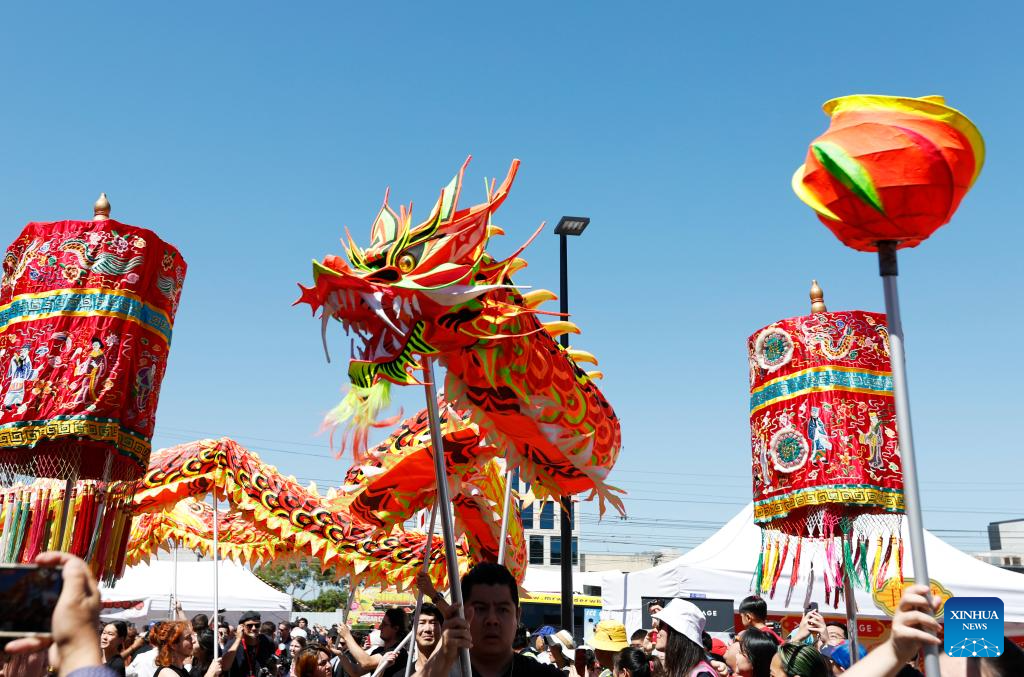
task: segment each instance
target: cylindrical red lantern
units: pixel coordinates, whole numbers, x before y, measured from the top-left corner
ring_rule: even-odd
[[[880,547],[887,548],[900,533],[899,521],[904,509],[901,465],[895,419],[886,322],[883,314],[858,311],[822,312],[781,320],[755,332],[748,340],[750,368],[750,412],[754,505],[754,518],[764,531],[764,546],[755,587],[762,592],[771,593],[792,561],[791,585],[795,584],[801,558],[821,557],[815,570],[826,580],[821,589],[834,604],[845,575],[865,588],[874,587],[877,574],[870,560],[881,562],[881,553],[869,558]],[[890,547],[888,558],[897,556]]]
[[[810,144],[805,163],[795,173],[792,184],[797,196],[816,211],[821,221],[847,246],[864,251],[875,251],[879,241],[894,241],[898,247],[914,247],[948,222],[981,171],[984,159],[984,142],[974,124],[960,112],[945,105],[943,97],[931,96],[918,98],[866,95],[854,95],[833,99],[824,105],[825,112],[832,117],[829,129]]]
[[[97,205],[96,220],[28,224],[5,254],[0,303],[0,470],[22,476],[122,480],[140,478],[148,466],[158,395],[167,362],[173,323],[187,266],[178,251],[148,230],[110,220],[105,195]]]

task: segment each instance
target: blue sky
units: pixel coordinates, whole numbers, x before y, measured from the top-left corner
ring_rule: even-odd
[[[227,3],[19,4],[1,12],[0,221],[10,242],[27,221],[88,217],[98,191],[109,192],[115,219],[152,228],[181,249],[189,265],[154,442],[160,447],[203,436],[233,436],[288,473],[331,485],[346,469],[315,434],[322,414],[339,399],[345,363],[324,363],[317,323],[292,303],[314,257],[339,252],[343,225],[364,242],[387,185],[396,203],[414,200],[422,214],[468,154],[473,155],[463,200],[482,198],[482,177],[502,176],[514,156],[524,162],[515,187],[496,220],[509,233],[491,246],[506,255],[542,222],[577,213],[593,218],[585,237],[570,242],[571,312],[585,332],[574,344],[599,356],[607,395],[623,421],[624,447],[612,481],[629,491],[630,522],[585,523],[584,551],[690,548],[738,510],[750,497],[745,338],[763,324],[808,312],[807,288],[817,277],[832,309],[883,310],[875,257],[845,249],[790,192],[789,181],[810,140],[828,125],[820,103],[844,93],[941,94],[973,118],[989,144],[986,168],[952,223],[900,261],[911,392],[927,525],[961,548],[984,549],[987,522],[1020,516],[1019,402],[1021,322],[1019,160],[1022,156],[1019,10],[936,2],[807,6],[794,3]],[[517,282],[557,289],[557,239],[548,231],[525,252],[530,265]],[[422,402],[419,390],[402,395],[408,413]]]

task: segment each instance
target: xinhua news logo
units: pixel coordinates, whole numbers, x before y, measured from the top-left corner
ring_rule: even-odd
[[[944,604],[944,626],[945,652],[951,657],[997,657],[1002,655],[1004,648],[1004,604],[1001,599],[994,597],[952,597]]]

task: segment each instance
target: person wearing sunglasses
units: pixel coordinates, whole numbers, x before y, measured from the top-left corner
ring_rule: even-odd
[[[261,673],[266,674],[274,652],[273,643],[266,636],[259,633],[261,622],[261,617],[259,613],[254,611],[247,611],[240,617],[234,642],[225,650],[222,665],[228,666],[227,671],[229,677],[261,677]]]

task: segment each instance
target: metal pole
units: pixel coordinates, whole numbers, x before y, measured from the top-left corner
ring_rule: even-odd
[[[214,574],[214,602],[213,615],[215,632],[219,629],[219,572],[218,568],[219,556],[219,534],[218,511],[218,501],[215,484],[212,492],[213,514],[213,552]],[[219,657],[219,643],[215,634],[213,660],[217,661]]]
[[[353,599],[353,587],[351,574],[345,576],[347,592],[348,592],[345,606],[342,612],[342,619],[344,624],[348,625],[348,619]]]
[[[844,566],[843,569],[844,573],[843,578],[849,644],[851,665],[859,660],[857,621],[857,608],[854,590],[849,573]]]
[[[429,420],[437,487],[437,496],[435,500],[441,518],[451,599],[452,604],[459,604],[459,618],[465,619],[459,571],[458,555],[456,549],[453,520],[451,515],[443,446],[432,357],[423,356],[423,364],[425,393]],[[460,653],[461,668],[463,677],[472,677],[470,657],[468,649],[462,649]]]
[[[169,616],[171,620],[175,620],[175,610],[178,598],[177,592],[178,574],[178,545],[175,543],[173,553],[173,569],[172,592],[172,599],[171,610]]]
[[[510,467],[506,472],[505,478],[506,482],[502,519],[502,524],[497,563],[504,565],[505,555],[507,547],[506,543],[507,539],[510,509],[513,489],[512,485],[513,477],[513,472]]]
[[[561,578],[561,626],[575,638],[574,627],[573,592],[572,573],[572,527],[570,517],[572,506],[570,497],[562,496],[560,500],[561,512],[560,528],[561,556],[560,566]],[[568,285],[567,238],[566,234],[560,234],[560,309],[563,319],[568,317]],[[567,349],[569,345],[568,334],[563,334],[560,338],[561,346]]]
[[[438,504],[436,500],[432,507],[426,548],[421,571],[426,572],[432,555],[433,539],[438,509]],[[411,634],[415,637],[418,630],[418,624],[421,613],[423,600],[423,595],[422,591],[418,591],[416,605],[413,617]],[[412,665],[418,652],[418,645],[414,640],[410,646],[405,673],[405,677],[411,676]]]
[[[629,571],[623,572],[624,576],[623,585],[623,598],[622,619],[622,623],[625,627],[627,620],[628,598],[628,581]]]
[[[896,243],[892,241],[878,242],[879,269],[883,282],[889,337],[889,344],[899,445],[902,464],[905,505],[911,544],[915,582],[930,587],[930,580],[927,567],[922,516],[916,464],[905,362],[904,340],[897,285],[898,268]],[[937,647],[928,645],[924,650],[926,674],[940,675]]]

